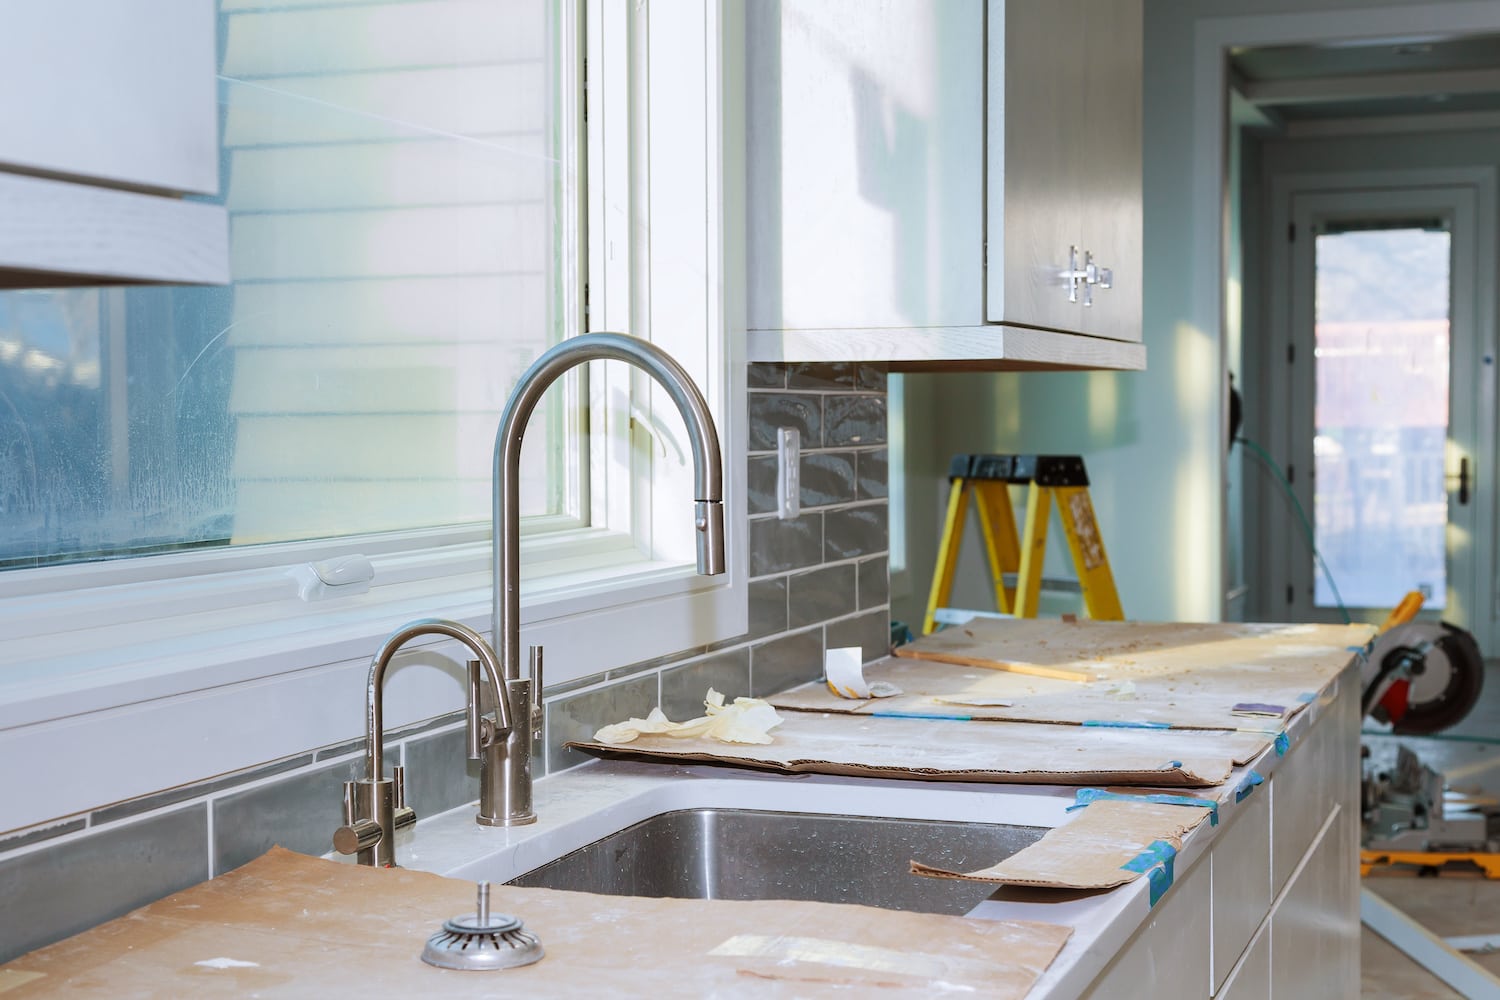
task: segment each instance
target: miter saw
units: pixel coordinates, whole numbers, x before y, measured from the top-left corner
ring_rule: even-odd
[[[1407,747],[1399,746],[1394,769],[1375,768],[1366,756],[1362,785],[1363,842],[1362,873],[1379,864],[1415,864],[1434,870],[1453,860],[1477,863],[1488,877],[1500,877],[1500,807],[1448,794],[1443,776],[1426,765]],[[1447,623],[1410,620],[1421,604],[1419,595],[1409,595],[1392,615],[1364,660],[1361,679],[1363,715],[1391,725],[1393,734],[1417,736],[1434,734],[1461,721],[1478,701],[1483,681],[1484,663],[1473,634]]]

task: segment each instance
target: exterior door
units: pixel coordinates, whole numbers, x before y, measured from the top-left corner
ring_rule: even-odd
[[[1475,631],[1484,649],[1492,648],[1494,550],[1480,510],[1493,511],[1493,418],[1481,421],[1481,409],[1493,413],[1494,354],[1487,325],[1479,323],[1477,192],[1471,185],[1299,192],[1291,195],[1288,263],[1289,298],[1287,477],[1300,505],[1288,505],[1294,521],[1281,532],[1290,619],[1378,621],[1410,589],[1425,594],[1424,617],[1439,617]]]

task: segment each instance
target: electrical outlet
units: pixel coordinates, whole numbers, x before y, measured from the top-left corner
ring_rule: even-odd
[[[800,515],[800,431],[795,428],[781,427],[777,432],[778,473],[777,478],[777,506],[779,519],[791,519]]]

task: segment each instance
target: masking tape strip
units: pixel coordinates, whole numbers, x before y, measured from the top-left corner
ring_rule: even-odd
[[[1087,720],[1081,723],[1084,727],[1120,728],[1139,729],[1166,730],[1172,728],[1172,723],[1152,721],[1122,721],[1100,720]]]
[[[726,940],[707,953],[714,956],[761,959],[780,964],[798,962],[900,975],[930,981],[952,980],[956,978],[978,982],[992,982],[997,970],[995,964],[957,957],[871,946],[830,939],[773,935],[739,934]]]
[[[1114,793],[1098,788],[1087,787],[1078,789],[1075,795],[1075,804],[1068,807],[1066,811],[1074,811],[1087,806],[1096,801],[1108,800],[1132,802],[1143,801],[1159,804],[1199,807],[1209,809],[1210,826],[1218,825],[1218,804],[1214,801],[1185,795],[1157,794],[1137,795]]]
[[[1276,735],[1274,741],[1274,748],[1277,756],[1284,756],[1290,746],[1290,738],[1287,732],[1283,730]]]
[[[1148,879],[1150,904],[1153,908],[1173,883],[1176,848],[1167,841],[1156,840],[1147,849],[1120,868],[1128,871],[1144,873]]]
[[[1252,793],[1255,787],[1263,783],[1265,779],[1256,770],[1251,770],[1244,780],[1237,787],[1235,793],[1235,802],[1240,802]]]

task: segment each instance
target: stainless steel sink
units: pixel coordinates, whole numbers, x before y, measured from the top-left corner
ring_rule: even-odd
[[[957,871],[968,871],[992,865],[1042,837],[1045,827],[828,815],[750,810],[699,808],[662,813],[614,833],[512,880],[511,885],[584,891],[612,895],[721,899],[790,899],[863,904],[892,909],[957,915],[966,913],[991,894],[995,886],[913,876],[908,870],[911,859]]]

